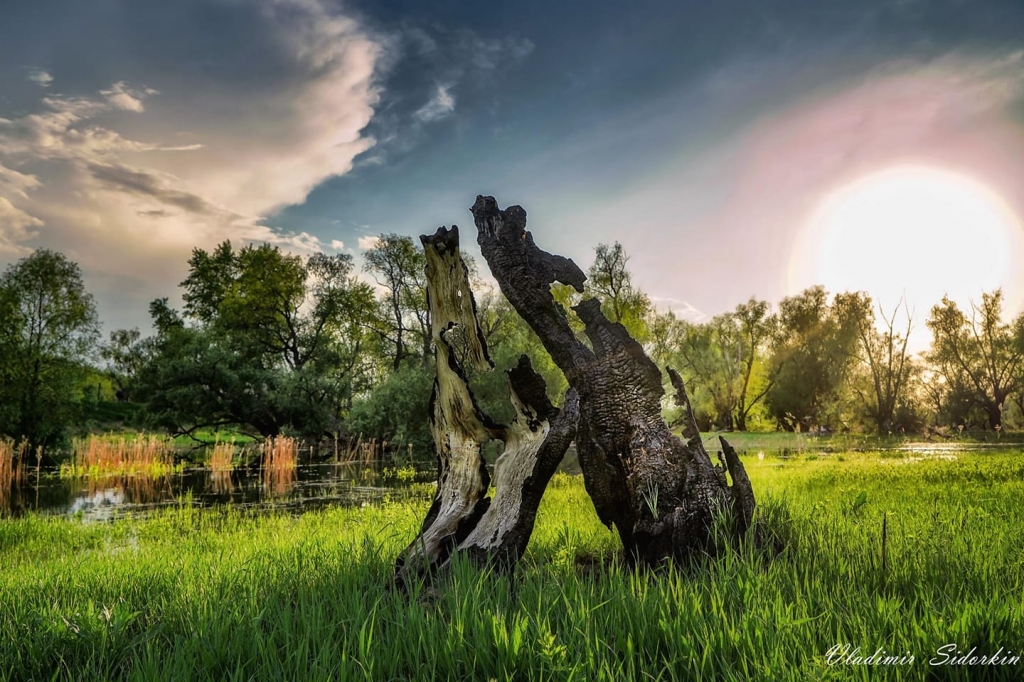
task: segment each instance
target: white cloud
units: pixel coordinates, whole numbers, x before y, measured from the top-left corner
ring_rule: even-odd
[[[332,240],[330,243],[330,248],[336,251],[340,251],[344,250],[345,246],[343,241],[339,240]]]
[[[702,322],[707,319],[707,315],[696,307],[687,301],[680,299],[668,297],[661,297],[651,296],[651,300],[657,308],[673,312],[679,318],[692,322]]]
[[[38,69],[30,69],[27,76],[28,80],[44,88],[49,87],[53,80],[53,76],[44,70]]]
[[[440,120],[450,115],[455,110],[455,101],[454,97],[451,93],[451,85],[438,84],[430,100],[419,109],[415,114],[416,118],[425,123],[428,123]]]
[[[129,87],[123,80],[112,85],[110,89],[101,91],[100,94],[104,95],[108,103],[112,106],[117,109],[139,113],[144,112],[143,98],[150,95],[160,94],[158,91],[148,88],[137,90]]]
[[[264,219],[282,207],[303,202],[310,191],[326,179],[350,171],[355,157],[375,144],[363,132],[380,97],[375,75],[387,46],[350,17],[338,15],[322,0],[272,0],[260,7],[289,76],[284,82],[269,82],[248,92],[214,83],[191,91],[164,86],[162,95],[153,89],[120,80],[94,94],[54,94],[43,98],[37,111],[0,123],[0,266],[37,245],[59,249],[80,263],[101,305],[100,315],[116,325],[144,324],[147,302],[159,296],[175,296],[192,247],[210,248],[222,240],[268,242],[303,253],[326,247],[311,233],[283,234],[264,225]],[[105,310],[104,299],[130,303]]]
[[[379,242],[379,237],[372,235],[365,235],[358,238],[358,245],[360,249],[367,250],[374,248]]]

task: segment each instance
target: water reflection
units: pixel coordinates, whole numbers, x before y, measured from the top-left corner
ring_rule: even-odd
[[[228,504],[253,509],[282,509],[298,512],[331,504],[355,505],[389,496],[392,500],[414,495],[414,484],[433,480],[436,474],[433,470],[402,476],[401,480],[378,465],[328,463],[278,468],[226,469],[212,471],[206,468],[195,468],[162,476],[124,475],[83,478],[61,478],[56,470],[43,470],[37,484],[34,475],[20,485],[0,486],[0,515],[20,515],[33,510],[46,514],[77,516],[85,520],[105,521],[129,514],[136,516],[164,507],[180,505],[205,506]]]

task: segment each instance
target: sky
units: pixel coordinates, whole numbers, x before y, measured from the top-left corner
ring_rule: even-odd
[[[475,250],[469,207],[479,193],[525,207],[537,244],[588,266],[598,242],[622,242],[636,282],[659,307],[699,321],[755,296],[774,302],[812,283],[873,287],[872,271],[887,268],[889,291],[947,272],[953,296],[979,296],[983,286],[1003,286],[1014,311],[1024,302],[1024,245],[1024,4],[1017,0],[687,0],[672,2],[429,2],[301,0],[181,0],[172,3],[41,1],[5,4],[0,11],[0,269],[42,247],[60,250],[80,265],[106,328],[148,327],[148,302],[162,296],[176,302],[190,252],[222,241],[272,243],[293,251],[361,254],[378,233],[422,234],[453,223],[465,228],[467,250]],[[868,249],[862,236],[887,223],[880,236],[904,232],[931,245],[921,256],[905,237]],[[918,330],[935,300],[907,296]],[[892,214],[871,213],[883,199],[899,189]],[[965,247],[978,224],[984,245]],[[996,253],[999,267],[985,265],[987,253]],[[832,277],[849,264],[850,280]]]

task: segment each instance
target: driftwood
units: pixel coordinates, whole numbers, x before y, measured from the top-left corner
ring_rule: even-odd
[[[549,287],[557,281],[584,292],[585,275],[573,261],[541,250],[526,229],[526,211],[517,205],[501,211],[492,197],[478,197],[472,209],[482,254],[506,298],[538,336],[579,397],[579,418],[576,441],[584,482],[602,522],[617,529],[628,557],[653,566],[669,558],[682,559],[710,547],[713,524],[719,513],[731,514],[739,532],[751,525],[755,498],[742,464],[734,450],[723,440],[725,466],[716,468],[701,442],[679,374],[670,372],[678,400],[686,405],[684,431],[686,442],[673,435],[661,416],[661,399],[664,394],[661,373],[622,325],[608,321],[596,299],[586,299],[572,309],[584,324],[589,347],[571,331],[565,310],[555,302]],[[732,478],[732,486],[727,485],[726,470]]]
[[[543,491],[573,439],[579,407],[575,392],[568,393],[562,410],[554,407],[547,398],[545,383],[525,355],[507,374],[515,416],[509,425],[499,425],[483,414],[473,397],[461,360],[483,371],[493,368],[476,316],[475,303],[459,247],[458,228],[449,229],[441,228],[433,235],[421,237],[427,260],[428,297],[437,372],[430,403],[431,428],[438,460],[438,482],[435,497],[417,537],[398,559],[397,576],[399,583],[434,572],[459,551],[478,563],[510,568],[522,556],[530,536]],[[490,479],[480,448],[490,438],[504,441],[505,448],[495,465],[493,499],[487,496]],[[462,329],[459,338],[465,346],[457,351],[449,335],[456,328]]]

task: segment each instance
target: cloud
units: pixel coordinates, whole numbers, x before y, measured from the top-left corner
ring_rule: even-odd
[[[13,205],[5,198],[0,195],[0,256],[4,255],[18,257],[26,255],[32,250],[24,246],[24,242],[37,234],[30,228],[42,226],[42,221],[26,213]]]
[[[425,123],[435,122],[448,116],[455,110],[455,100],[451,92],[452,85],[448,85],[437,85],[432,97],[414,114],[416,118]]]
[[[146,302],[160,296],[176,296],[192,247],[209,248],[222,241],[272,243],[300,253],[327,248],[314,234],[281,232],[266,226],[266,219],[285,206],[302,203],[314,186],[350,170],[356,157],[376,144],[364,131],[379,101],[378,71],[389,46],[353,18],[338,13],[327,0],[271,0],[239,9],[258,13],[266,75],[242,87],[232,81],[195,80],[187,84],[153,71],[153,82],[161,82],[160,90],[122,79],[93,92],[53,93],[42,98],[33,112],[0,120],[0,265],[36,247],[58,248],[80,264],[101,305],[100,316],[116,325],[138,325],[145,320]],[[104,310],[104,300],[122,302]]]
[[[144,112],[143,98],[150,95],[160,94],[159,92],[150,88],[140,89],[135,89],[131,88],[123,81],[113,84],[109,89],[100,91],[100,94],[106,97],[107,102],[112,106],[117,109],[139,113]]]
[[[379,237],[372,235],[365,235],[358,238],[358,245],[360,249],[369,250],[377,246],[379,242]]]
[[[345,247],[344,241],[338,240],[332,240],[330,243],[330,248],[336,251],[342,251]]]
[[[684,300],[668,297],[658,297],[652,296],[651,300],[655,305],[656,308],[667,310],[673,312],[678,318],[693,322],[702,322],[707,319],[707,315],[689,302]]]
[[[132,168],[118,164],[88,163],[85,168],[89,175],[107,189],[117,192],[151,198],[162,204],[178,208],[184,211],[201,215],[216,215],[219,211],[198,195],[178,190],[173,188],[174,177],[162,177],[158,174]],[[153,211],[144,211],[143,214],[153,214]]]
[[[38,69],[29,69],[27,76],[27,79],[31,82],[35,83],[41,87],[46,88],[50,86],[53,81],[53,76],[44,70]]]

